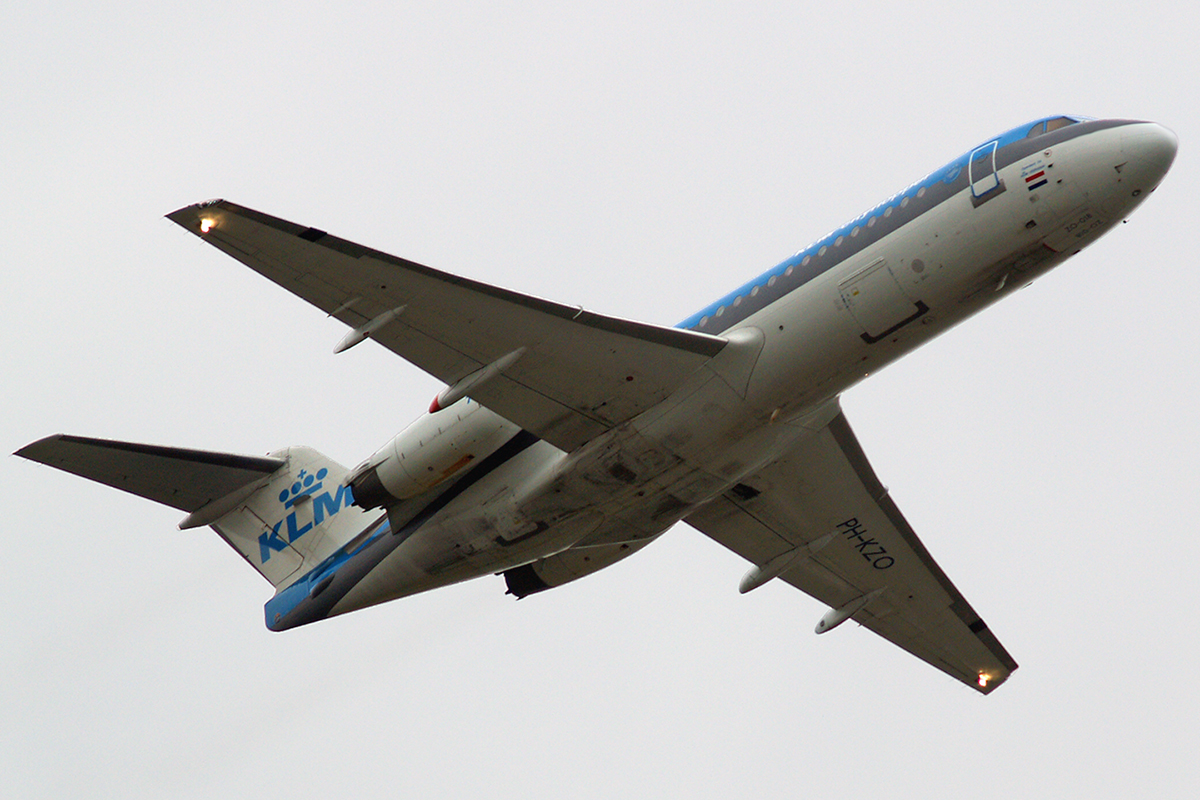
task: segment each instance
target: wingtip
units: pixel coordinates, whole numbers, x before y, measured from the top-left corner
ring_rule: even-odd
[[[990,694],[1002,685],[1009,679],[1016,668],[1016,664],[1005,671],[997,673],[991,673],[981,672],[977,677],[973,687],[981,694],[985,696]]]
[[[164,215],[168,219],[190,230],[201,230],[204,217],[203,211],[226,203],[222,198],[215,198],[182,207]]]
[[[64,434],[59,433],[44,437],[28,444],[13,452],[12,455],[18,456],[22,458],[40,463],[45,463],[42,459],[38,458],[38,451],[45,445],[62,439]]]
[[[95,443],[103,443],[109,440],[96,439],[61,433],[57,433],[37,440],[26,445],[13,454],[34,462],[51,466],[57,466],[60,462],[60,447],[65,444],[69,446],[73,445]]]

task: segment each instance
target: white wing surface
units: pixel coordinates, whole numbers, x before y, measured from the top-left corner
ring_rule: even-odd
[[[840,411],[829,425],[801,442],[782,458],[686,518],[687,523],[756,564],[765,576],[784,565],[788,566],[778,577],[834,608],[853,612],[849,617],[953,677],[986,694],[1001,684],[1018,665],[931,557],[876,477],[846,420]]]
[[[451,275],[334,237],[314,228],[297,225],[222,200],[185,207],[168,215],[169,219],[358,331],[358,338],[369,337],[448,384],[471,385],[466,394],[501,415],[567,452],[661,401],[725,345],[724,338],[604,316]],[[481,373],[489,379],[471,383]]]

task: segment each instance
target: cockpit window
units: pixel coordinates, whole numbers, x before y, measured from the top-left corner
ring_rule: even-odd
[[[1026,138],[1033,138],[1047,132],[1052,131],[1078,123],[1079,120],[1069,117],[1065,116],[1039,122],[1033,125],[1027,134]]]
[[[1046,132],[1048,132],[1072,125],[1077,123],[1077,120],[1067,117],[1060,117],[1046,122]]]

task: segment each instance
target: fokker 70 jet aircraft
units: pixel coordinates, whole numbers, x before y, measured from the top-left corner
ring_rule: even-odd
[[[370,338],[446,383],[428,411],[363,463],[349,470],[305,446],[248,456],[58,435],[29,444],[17,454],[180,509],[182,528],[210,525],[276,588],[265,609],[267,627],[278,631],[475,577],[503,573],[509,591],[519,598],[585,576],[640,550],[681,519],[750,561],[743,593],[777,577],[829,605],[818,634],[850,618],[984,694],[1001,684],[1018,665],[926,550],[874,473],[839,407],[839,394],[866,376],[1058,265],[1120,222],[1155,189],[1175,158],[1176,137],[1157,123],[1059,116],[1017,127],[979,145],[671,328],[615,318],[457,277],[222,200],[189,206],[167,215],[179,225],[350,327],[336,353]]]

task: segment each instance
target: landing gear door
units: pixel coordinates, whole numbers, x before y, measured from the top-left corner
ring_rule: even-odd
[[[1005,191],[1005,185],[998,175],[996,169],[996,154],[999,143],[997,139],[972,151],[969,159],[968,170],[973,205],[977,207]]]

